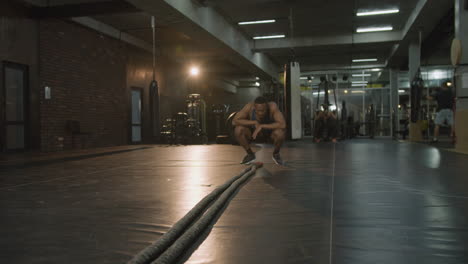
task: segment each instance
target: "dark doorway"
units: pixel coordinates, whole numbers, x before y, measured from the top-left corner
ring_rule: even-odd
[[[20,151],[28,148],[28,133],[29,131],[28,126],[29,100],[28,85],[29,81],[28,76],[28,66],[20,64],[8,62],[2,62],[2,78],[0,96],[0,105],[2,114],[0,118],[1,126],[1,151]]]

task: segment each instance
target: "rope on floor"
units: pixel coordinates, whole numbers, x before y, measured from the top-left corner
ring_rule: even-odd
[[[262,166],[262,163],[257,163],[245,169],[240,173],[229,180],[217,188],[204,198],[182,218],[166,233],[157,241],[140,252],[126,264],[173,263],[191,244],[205,229],[215,216],[222,208],[228,199],[238,188],[242,184]],[[197,220],[198,217],[206,211],[206,213]]]

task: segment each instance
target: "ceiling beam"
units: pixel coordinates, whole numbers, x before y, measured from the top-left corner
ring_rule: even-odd
[[[322,37],[318,37],[296,38],[292,39],[288,38],[283,39],[255,40],[253,50],[260,51],[266,51],[275,49],[294,48],[299,48],[323,46],[340,45],[365,44],[391,42],[399,42],[402,38],[402,31],[396,31],[392,32],[386,32],[368,33],[337,36]]]
[[[90,28],[108,36],[122,41],[152,53],[152,45],[143,40],[137,38],[127,33],[121,31],[113,27],[108,25],[89,17],[76,17],[71,19],[72,21],[86,27]]]
[[[262,53],[253,51],[253,41],[249,38],[234,25],[212,7],[205,7],[194,1],[184,0],[126,0],[147,13],[155,16],[161,12],[161,9],[165,9],[169,13],[175,13],[181,15],[186,19],[186,23],[180,23],[173,25],[174,28],[186,34],[196,41],[206,46],[218,46],[227,52],[226,58],[231,62],[255,75],[260,75],[265,78],[272,78],[277,80],[279,78],[278,73],[281,69],[266,55]]]
[[[440,21],[454,5],[454,1],[426,0],[419,0],[408,19],[402,32],[402,41],[394,46],[387,59],[387,63],[390,67],[403,69],[407,68],[409,44],[419,38],[419,34],[421,31],[421,36],[423,40],[431,33]]]
[[[115,0],[117,1],[94,2],[75,4],[57,5],[46,7],[32,7],[32,15],[37,18],[47,18],[70,17],[76,17],[91,16],[108,14],[123,13],[128,13],[141,12],[136,7],[127,2],[123,0]]]

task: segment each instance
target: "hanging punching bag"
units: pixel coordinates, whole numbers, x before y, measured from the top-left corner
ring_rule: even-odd
[[[422,92],[424,87],[424,83],[419,73],[418,73],[414,79],[411,84],[411,114],[410,118],[412,123],[416,123],[420,118],[421,106],[421,102]]]
[[[151,101],[150,99],[151,109],[152,131],[154,137],[156,141],[159,141],[160,135],[160,106],[159,93],[159,89],[158,84],[156,80],[153,80],[150,84],[150,95]]]

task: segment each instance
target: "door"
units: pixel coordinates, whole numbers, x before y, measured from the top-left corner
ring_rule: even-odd
[[[26,65],[7,62],[3,62],[2,73],[3,80],[2,87],[1,107],[4,113],[1,118],[2,126],[2,132],[1,147],[3,151],[17,151],[26,149],[28,144],[27,140],[28,126],[28,69]]]
[[[140,143],[141,141],[142,135],[141,137],[142,131],[142,120],[141,116],[142,110],[142,106],[141,108],[142,102],[141,98],[142,94],[142,90],[137,88],[132,88],[131,95],[131,126],[132,143]]]

